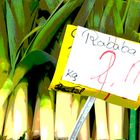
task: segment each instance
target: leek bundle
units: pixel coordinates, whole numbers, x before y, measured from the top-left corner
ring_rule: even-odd
[[[68,138],[69,134],[74,126],[79,113],[86,99],[78,95],[67,94],[60,91],[56,92],[52,91],[48,91],[48,87],[51,81],[55,68],[61,47],[63,38],[67,24],[79,25],[102,32],[124,38],[138,42],[140,42],[140,0],[57,0],[0,0],[0,79],[0,138],[7,139],[31,139],[39,137],[43,140],[50,140],[62,138]],[[95,119],[93,120],[94,126],[89,128],[92,124],[91,117],[94,114],[90,114],[80,131],[78,139],[89,139],[93,137],[93,139],[99,138],[106,139],[137,138],[137,116],[138,113],[131,110],[129,115],[129,110],[122,107],[110,104],[103,101],[97,100],[94,107],[95,109]],[[39,83],[37,93],[29,91],[33,81],[30,82],[31,74],[37,66],[41,69],[41,65],[45,65],[47,69],[53,68],[49,71],[44,71],[45,73],[44,77],[40,80],[34,81]],[[127,125],[127,130],[123,127],[125,122],[132,123]],[[99,109],[102,109],[104,115],[100,116]],[[100,128],[105,129],[104,134],[100,132]],[[37,75],[41,77],[42,73],[38,71]],[[116,113],[115,116],[112,112],[112,109]],[[103,122],[105,126],[99,127],[102,125],[101,122]],[[134,130],[129,126],[133,125]],[[116,132],[115,125],[118,128]],[[121,124],[114,125],[119,122]],[[93,136],[90,135],[91,131]]]

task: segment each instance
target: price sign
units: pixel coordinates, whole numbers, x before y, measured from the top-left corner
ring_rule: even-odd
[[[64,74],[62,80],[65,80],[73,83],[82,85],[99,90],[100,90],[102,86],[103,84],[103,86],[102,90],[109,93],[129,99],[136,101],[137,101],[140,91],[140,44],[138,43],[127,40],[113,36],[105,34],[92,30],[87,29],[82,27],[78,27],[76,33],[70,54],[68,60]]]
[[[106,34],[102,33],[82,27],[72,26],[74,25],[68,25],[66,29],[65,35],[63,41],[60,53],[54,76],[49,87],[49,90],[53,90],[57,91],[60,90],[67,93],[74,94],[79,94],[82,96],[91,96],[105,100],[108,102],[132,109],[137,109],[140,105],[139,95],[140,91],[140,44],[132,41],[127,40]]]

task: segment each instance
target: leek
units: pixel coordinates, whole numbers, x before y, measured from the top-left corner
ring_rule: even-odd
[[[71,125],[71,117],[72,119],[71,112],[72,98],[71,94],[67,94],[63,92],[59,91],[57,91],[56,109],[55,120],[55,138],[59,139],[62,138],[68,138],[69,135],[71,131],[72,126]]]
[[[13,108],[13,139],[17,139],[25,133],[26,133],[25,139],[26,138],[27,140],[28,135],[27,137],[28,121],[28,106],[27,93],[28,83],[27,81],[23,81],[19,83],[15,90],[15,95],[14,93],[15,98]]]
[[[54,139],[54,105],[53,100],[50,96],[48,89],[50,82],[50,80],[46,75],[43,80],[42,79],[39,85],[38,92],[38,93],[40,96],[40,134],[41,140],[50,140]]]
[[[96,138],[99,139],[109,139],[108,125],[106,124],[108,123],[107,120],[106,106],[106,102],[100,99],[96,99],[95,102],[95,115],[96,119],[95,117],[96,121]]]

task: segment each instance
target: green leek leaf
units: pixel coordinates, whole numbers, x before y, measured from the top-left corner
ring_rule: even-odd
[[[114,3],[114,1],[112,0],[108,0],[106,4],[105,10],[104,10],[102,18],[100,24],[100,30],[101,32],[105,32],[106,30],[106,24],[108,16],[109,16]]]
[[[17,22],[17,26],[18,24],[19,29],[21,32],[19,33],[23,34],[22,37],[24,34],[25,30],[24,32],[25,28],[25,20],[24,9],[22,0],[12,0],[11,3],[12,4],[15,17],[15,18]]]
[[[103,0],[100,0],[96,1],[91,13],[88,20],[88,27],[92,29],[99,30],[100,23],[103,13],[104,5],[104,1]]]
[[[38,9],[39,5],[39,0],[23,0],[23,4],[25,17],[25,21],[26,31],[27,33],[30,32],[30,31],[33,27],[34,23],[35,25],[35,20],[37,16]]]
[[[10,8],[8,1],[6,0],[6,18],[7,24],[8,36],[9,46],[10,54],[10,58],[12,69],[14,69],[15,64],[16,54],[17,48],[15,47],[17,47],[16,43],[17,45],[17,40],[16,36],[17,38],[16,33],[16,24],[14,18],[14,17]]]
[[[117,35],[122,35],[123,33],[123,29],[122,20],[120,14],[120,10],[119,12],[120,8],[118,11],[118,7],[121,5],[117,6],[119,3],[115,3],[113,7],[113,18],[115,30]]]
[[[137,31],[139,27],[140,23],[140,1],[136,0],[131,0],[130,5],[127,16],[125,24],[125,30],[126,36],[130,39],[132,37],[132,33],[133,31]]]
[[[8,62],[8,46],[7,39],[6,26],[5,22],[3,9],[1,0],[0,3],[0,59],[6,59]]]
[[[69,1],[56,12],[52,17],[44,26],[35,39],[32,45],[32,47],[30,51],[37,50],[37,49],[44,50],[48,45],[55,34],[62,24],[71,13],[78,7],[82,4],[83,0],[71,0]]]
[[[78,13],[78,14],[75,19],[73,23],[75,25],[79,25],[84,26],[91,12],[91,11],[93,8],[95,1],[96,0],[85,0],[82,6],[81,7],[81,8]]]

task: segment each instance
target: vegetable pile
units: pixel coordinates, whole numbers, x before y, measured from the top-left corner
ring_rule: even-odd
[[[85,102],[87,97],[80,97],[80,95],[73,95],[60,92],[48,91],[48,88],[54,73],[62,43],[63,38],[67,24],[79,25],[102,32],[135,41],[140,42],[140,0],[0,0],[0,139],[11,139],[15,140],[32,139],[51,140],[56,139],[67,139],[74,125],[78,115]],[[94,130],[93,126],[94,116],[92,113],[88,117],[81,130],[78,137],[79,140],[87,140],[92,138],[93,134],[92,130]]]

